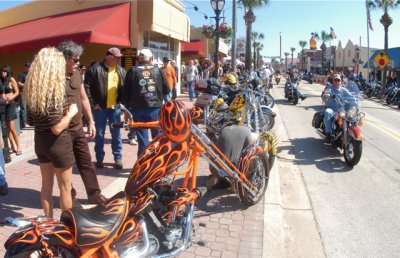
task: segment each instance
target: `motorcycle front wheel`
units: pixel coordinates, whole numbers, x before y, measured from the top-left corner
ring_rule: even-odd
[[[292,102],[295,106],[296,105],[298,104],[298,99],[299,101],[297,94],[293,97]]]
[[[361,158],[362,152],[362,141],[358,141],[354,139],[351,139],[351,140],[347,146],[345,146],[344,153],[345,162],[348,166],[352,167],[356,165],[357,165]]]
[[[239,197],[243,204],[247,206],[251,206],[257,204],[263,197],[267,188],[269,180],[269,166],[267,162],[261,154],[256,154],[250,162],[249,168],[247,174],[247,178],[256,188],[256,192],[254,196],[246,190],[239,182],[237,188],[238,193]]]
[[[4,257],[7,258],[45,258],[49,257],[43,249],[34,249],[28,251],[22,252],[12,256],[7,253],[9,252],[6,253]],[[53,252],[55,258],[75,258],[80,256],[69,249],[65,247],[61,246],[51,246],[47,247]]]

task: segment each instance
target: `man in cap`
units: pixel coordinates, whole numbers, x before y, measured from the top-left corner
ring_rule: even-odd
[[[176,80],[176,76],[175,69],[170,65],[170,61],[171,61],[168,57],[164,57],[163,60],[163,66],[161,69],[163,72],[166,80],[170,89],[170,93],[166,94],[164,97],[164,99],[166,102],[171,100],[172,97],[172,93],[175,89],[177,81]]]
[[[332,126],[334,119],[335,114],[340,107],[341,102],[344,97],[352,97],[351,93],[344,87],[341,86],[342,84],[340,75],[334,73],[333,78],[333,84],[327,86],[324,90],[322,96],[327,93],[329,93],[331,97],[330,99],[326,101],[325,105],[324,116],[324,121],[326,137],[325,141],[330,143],[332,139],[331,135],[332,133]]]
[[[30,70],[31,64],[31,63],[27,62],[29,63],[25,63],[24,68],[24,72],[19,75],[17,83],[19,88],[19,93],[18,100],[20,107],[20,128],[22,129],[26,127],[27,123],[27,108],[26,103],[23,97],[23,92],[25,84],[26,78]]]
[[[105,154],[104,149],[104,137],[107,121],[111,124],[120,122],[121,110],[118,108],[114,109],[114,105],[119,103],[121,100],[126,73],[124,69],[118,64],[122,55],[119,49],[115,47],[112,47],[107,50],[105,59],[101,62],[95,64],[89,68],[85,75],[85,86],[87,89],[89,99],[93,110],[93,114],[97,132],[95,139],[95,150],[97,162],[96,164],[97,168],[103,168],[104,166],[103,162]],[[120,170],[123,168],[122,159],[122,141],[120,128],[110,128],[112,140],[111,145],[115,163],[113,168]]]
[[[152,52],[148,49],[143,49],[139,51],[138,62],[138,66],[134,66],[127,72],[123,96],[124,96],[123,102],[132,112],[134,121],[145,122],[157,121],[160,109],[163,104],[163,97],[170,93],[170,88],[160,68],[152,64],[153,60]],[[138,149],[138,157],[141,155],[148,144],[149,138],[147,129],[137,129]],[[152,129],[151,131],[153,140],[159,133],[159,129]]]

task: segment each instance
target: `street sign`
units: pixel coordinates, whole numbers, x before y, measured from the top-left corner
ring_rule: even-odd
[[[374,60],[377,64],[380,69],[384,69],[387,66],[389,62],[389,58],[388,57],[384,52],[385,51],[380,51],[376,56],[374,59]]]

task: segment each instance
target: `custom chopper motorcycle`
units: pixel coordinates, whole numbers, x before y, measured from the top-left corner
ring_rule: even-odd
[[[336,112],[334,119],[331,143],[333,147],[339,148],[343,150],[343,154],[346,164],[351,167],[357,165],[361,158],[363,145],[362,143],[364,138],[360,127],[362,126],[362,120],[365,116],[365,112],[360,112],[361,104],[360,93],[356,85],[352,85],[348,87],[353,95],[353,97],[343,97],[339,98],[332,94],[329,90],[324,91],[322,97],[325,103],[329,100],[332,99],[336,101],[340,104],[340,108]],[[325,136],[325,126],[323,121],[324,117],[324,111],[321,111],[314,114],[312,125],[320,135]]]
[[[231,183],[242,202],[246,205],[252,205],[261,200],[265,193],[268,184],[270,168],[275,158],[277,149],[275,135],[266,132],[260,135],[255,142],[244,146],[239,159],[234,163],[225,156],[191,120],[198,120],[202,110],[193,109],[190,114],[182,102],[176,100],[165,103],[160,112],[159,121],[146,123],[130,122],[129,128],[152,128],[161,127],[162,133],[150,143],[132,168],[124,190],[111,197],[105,204],[88,209],[73,208],[62,213],[60,220],[41,218],[31,220],[12,234],[5,243],[6,253],[5,257],[147,257],[173,257],[188,248],[191,242],[192,223],[195,201],[205,193],[205,189],[196,185],[198,157],[203,155],[215,169],[215,173]],[[174,179],[180,175],[184,177],[182,183],[178,186]],[[16,224],[22,222],[11,218],[10,221]],[[124,127],[122,122],[113,127]],[[125,112],[129,112],[125,107],[120,107]],[[185,164],[185,168],[179,171]]]

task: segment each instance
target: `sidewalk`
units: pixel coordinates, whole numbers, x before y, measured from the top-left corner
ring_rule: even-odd
[[[262,201],[258,204],[249,208],[243,206],[236,195],[231,193],[227,190],[215,190],[206,194],[202,199],[196,202],[196,207],[194,223],[196,231],[195,239],[203,241],[205,246],[194,244],[178,257],[182,258],[197,257],[224,257],[228,258],[243,257],[262,257],[268,247],[265,238],[264,221],[266,217],[263,211],[267,204]],[[32,127],[24,130],[20,137],[23,154],[13,158],[11,163],[6,164],[6,175],[10,190],[8,195],[0,198],[0,219],[9,216],[15,217],[43,215],[39,200],[41,180],[40,172],[34,149]],[[106,144],[105,149],[106,154],[104,162],[106,167],[102,169],[97,169],[99,183],[104,195],[110,197],[124,188],[130,169],[136,160],[137,146],[132,146],[127,143],[127,132],[122,128],[123,142],[123,161],[124,169],[120,171],[114,170],[110,144]],[[76,168],[73,170],[73,183],[78,193],[77,197],[83,204],[86,200],[86,195],[82,181]],[[207,162],[201,157],[198,167],[198,185],[203,185],[209,173]],[[4,243],[8,237],[17,228],[2,227],[0,231],[0,258],[4,255]],[[55,182],[54,206],[58,207],[59,195],[58,188]],[[188,99],[187,94],[179,98],[184,101],[187,107],[191,108],[192,104]],[[94,162],[94,142],[90,141],[89,148]],[[55,218],[60,217],[60,210],[55,208]],[[106,143],[110,143],[110,134],[109,131],[106,135]],[[270,187],[265,195],[271,194]],[[277,170],[270,173],[277,174]]]

